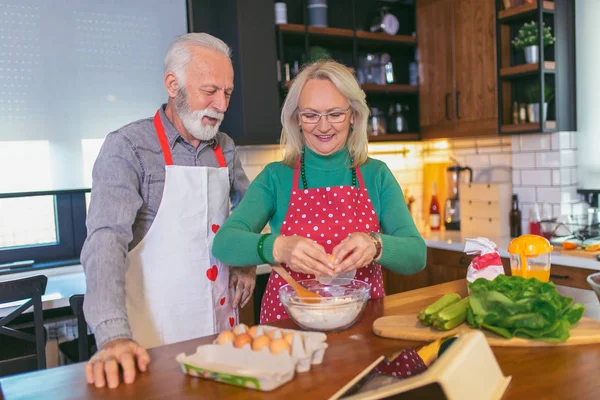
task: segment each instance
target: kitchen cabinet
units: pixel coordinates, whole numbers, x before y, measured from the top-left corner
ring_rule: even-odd
[[[497,135],[497,119],[496,92],[497,84],[495,44],[495,4],[493,0],[417,0],[417,25],[419,41],[419,54],[421,126],[423,138],[448,138],[472,136]]]
[[[279,91],[276,78],[277,74],[277,66],[276,45],[273,33],[273,23],[275,16],[273,2],[268,1],[222,0],[187,0],[189,32],[206,32],[219,38],[229,45],[232,51],[232,60],[234,71],[234,91],[220,130],[227,133],[235,141],[236,145],[254,145],[278,143],[281,130],[280,120]]]
[[[550,1],[542,0],[528,1],[522,4],[506,8],[503,0],[496,0],[496,11],[498,68],[499,81],[498,86],[498,130],[502,133],[511,134],[541,132],[572,131],[577,130],[576,105],[576,67],[575,0],[558,0]],[[538,27],[543,24],[550,29],[550,33],[555,39],[554,43],[541,46],[541,42],[534,49],[535,57],[527,61],[524,49],[516,49],[512,43],[518,36],[525,23],[533,23]],[[522,106],[532,107],[525,121],[514,121],[512,108],[515,103]],[[539,102],[543,97],[546,110],[539,114]]]
[[[427,248],[427,262],[424,270],[416,274],[407,276],[398,274],[387,269],[383,270],[384,286],[387,295],[394,294],[462,279],[466,277],[468,267],[473,257],[461,252],[441,249]],[[589,285],[586,280],[587,276],[597,271],[583,268],[571,267],[553,264],[551,268],[551,281],[558,285],[590,290]],[[506,275],[510,275],[510,261],[506,258],[502,258],[503,267]]]
[[[449,17],[453,11],[453,0],[419,0],[416,7],[417,29],[417,35],[419,42],[419,58],[420,118],[421,130],[423,138],[442,137],[453,137],[454,123],[452,115],[454,100],[453,58],[452,49],[453,44],[452,21]]]

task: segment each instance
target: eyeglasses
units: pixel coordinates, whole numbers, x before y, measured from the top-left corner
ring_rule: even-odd
[[[299,112],[300,118],[303,123],[310,124],[316,124],[320,122],[322,116],[325,116],[327,121],[332,124],[344,122],[349,111],[350,111],[350,106],[348,109],[341,111],[331,111],[327,113],[318,113],[311,111],[303,111]]]

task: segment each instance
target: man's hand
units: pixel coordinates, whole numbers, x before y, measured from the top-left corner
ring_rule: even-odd
[[[146,371],[147,366],[150,362],[150,358],[146,350],[134,341],[129,339],[115,339],[106,343],[88,362],[85,368],[87,382],[94,385],[98,388],[103,388],[107,381],[109,388],[116,388],[119,384],[120,379],[119,372],[119,365],[123,370],[123,380],[126,384],[130,384],[135,380],[136,374],[136,364],[141,372]]]
[[[256,282],[256,266],[249,267],[230,267],[229,288],[234,287],[235,293],[232,302],[232,307],[237,308],[240,304],[242,308],[247,304],[254,290]]]

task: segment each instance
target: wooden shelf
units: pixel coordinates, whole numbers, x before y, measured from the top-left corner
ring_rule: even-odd
[[[506,133],[529,132],[542,132],[540,123],[525,123],[523,124],[510,124],[502,125],[501,129],[501,133]],[[556,121],[545,121],[545,131],[556,130],[557,125]]]
[[[520,19],[525,17],[535,12],[538,9],[537,0],[532,4],[528,4],[528,3],[513,7],[503,10],[498,13],[498,19],[504,23],[509,22],[516,19]],[[555,5],[553,1],[543,1],[543,11],[550,13],[554,12]]]
[[[500,71],[500,76],[503,78],[509,78],[516,77],[524,75],[531,74],[538,72],[540,67],[539,62],[535,64],[524,64],[503,68]],[[555,72],[556,68],[556,63],[552,61],[544,61],[544,72]]]
[[[319,36],[340,37],[352,38],[354,35],[354,31],[351,29],[334,28],[326,27],[313,27],[311,26],[307,27],[301,24],[279,24],[277,26],[279,30],[286,33],[295,34],[304,34],[306,30],[310,34]]]
[[[384,93],[418,93],[418,86],[413,85],[399,84],[389,84],[385,85],[371,84],[364,84],[360,86],[365,92]]]
[[[390,133],[382,135],[374,136],[368,136],[368,142],[383,142],[406,141],[421,141],[420,133],[406,133]]]
[[[299,24],[278,24],[277,27],[281,32],[300,34],[303,34],[305,31],[305,25]]]
[[[357,31],[356,35],[358,39],[368,41],[369,43],[378,42],[390,44],[416,45],[417,41],[416,36],[402,35],[391,35],[383,33],[362,31]]]

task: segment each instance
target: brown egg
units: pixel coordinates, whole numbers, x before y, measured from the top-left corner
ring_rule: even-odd
[[[256,329],[257,331],[258,326],[253,326],[249,328],[247,333],[254,338],[255,338],[256,334]]]
[[[247,325],[241,323],[234,328],[233,331],[236,335],[239,335],[243,333],[247,333],[248,329]]]
[[[256,351],[260,351],[265,347],[269,348],[271,341],[269,337],[264,335],[256,338],[254,340],[252,344],[252,350]]]
[[[233,343],[235,348],[240,348],[247,344],[248,344],[252,345],[252,341],[253,341],[252,337],[248,334],[246,333],[242,333],[236,337]]]
[[[294,338],[294,333],[290,332],[289,333],[285,333],[284,337],[283,337],[287,343],[291,345],[292,344],[293,336]]]
[[[217,338],[217,344],[222,345],[234,341],[236,337],[234,333],[228,330],[226,330],[221,332]]]
[[[281,331],[277,329],[272,329],[267,335],[272,341],[274,336],[277,332],[280,332],[282,337],[284,336],[283,331]]]
[[[276,339],[271,342],[271,343],[269,348],[271,353],[276,355],[286,351],[289,355],[291,351],[291,347],[285,339]]]

